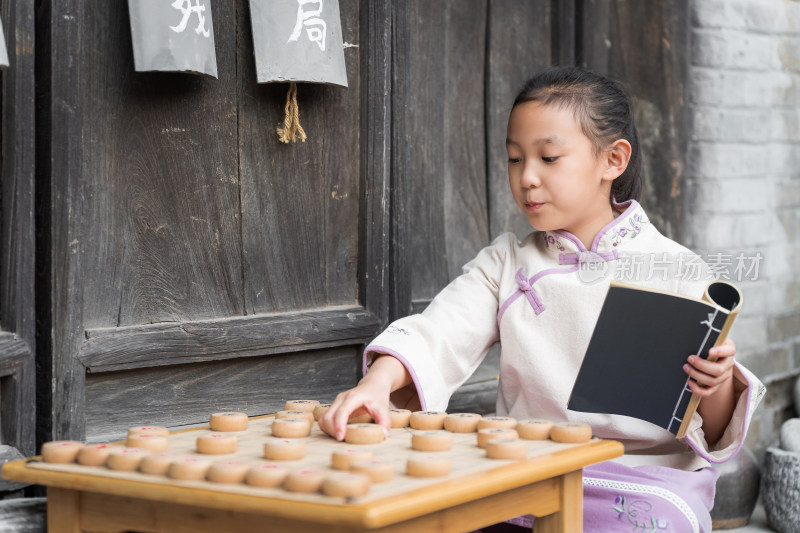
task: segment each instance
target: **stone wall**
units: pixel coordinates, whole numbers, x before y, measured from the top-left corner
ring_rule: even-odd
[[[702,254],[709,263],[718,264],[721,277],[727,276],[743,290],[744,306],[731,334],[738,347],[737,359],[757,374],[769,389],[752,425],[747,442],[760,458],[764,448],[776,441],[781,422],[796,415],[792,399],[792,387],[800,371],[800,187],[800,0],[691,0],[690,88],[691,140],[688,156],[689,175],[683,197],[687,199],[686,245]]]

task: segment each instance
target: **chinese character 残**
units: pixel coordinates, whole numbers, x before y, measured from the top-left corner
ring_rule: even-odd
[[[175,26],[170,26],[171,29],[177,33],[181,33],[185,30],[190,19],[193,13],[196,13],[198,18],[198,24],[195,30],[196,33],[201,34],[205,37],[209,37],[210,31],[205,28],[205,18],[203,14],[207,6],[201,4],[201,0],[194,0],[197,4],[192,6],[192,0],[175,0],[171,5],[174,9],[181,11],[182,15],[181,21]]]

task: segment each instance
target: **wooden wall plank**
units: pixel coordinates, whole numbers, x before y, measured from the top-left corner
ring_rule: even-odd
[[[324,166],[325,215],[324,232],[321,244],[325,250],[324,263],[326,300],[323,305],[339,305],[356,303],[358,299],[357,284],[358,273],[359,233],[358,221],[362,208],[360,188],[362,184],[360,159],[363,139],[360,129],[361,125],[363,76],[361,72],[360,49],[361,2],[357,0],[339,0],[348,80],[348,88],[329,92],[323,102],[326,115],[330,121],[326,123],[325,132],[326,139],[321,155]]]
[[[627,2],[623,0],[585,0],[581,16],[583,49],[581,55],[583,65],[601,73],[609,74],[626,82],[633,96],[640,141],[644,153],[645,173],[643,205],[654,222],[665,235],[677,240],[682,240],[688,199],[687,192],[686,156],[689,138],[688,86],[689,6],[679,0],[658,0],[650,2]]]
[[[87,404],[87,438],[97,440],[121,436],[133,425],[156,424],[170,427],[189,424],[207,423],[209,415],[214,412],[231,410],[247,412],[250,416],[280,411],[287,399],[317,399],[321,401],[331,401],[337,393],[355,385],[358,363],[354,346],[274,356],[264,358],[247,358],[234,361],[204,363],[89,375],[86,386]]]
[[[393,96],[393,171],[395,220],[393,261],[401,278],[396,282],[399,298],[395,316],[406,314],[425,305],[488,240],[485,189],[485,142],[483,104],[486,0],[476,0],[467,2],[411,2],[395,5]]]
[[[486,99],[488,159],[488,175],[490,232],[493,237],[507,231],[513,232],[520,240],[533,230],[526,218],[516,205],[511,194],[508,183],[507,164],[508,158],[505,145],[507,123],[513,101],[527,79],[537,70],[553,63],[555,54],[552,44],[558,33],[552,26],[558,26],[560,20],[552,10],[551,0],[491,0],[489,12],[489,54],[487,60],[487,90]],[[569,2],[563,2],[561,9],[565,9]]]
[[[461,275],[463,265],[473,258],[478,251],[490,242],[487,206],[485,108],[487,9],[487,0],[447,2],[447,24],[445,32],[443,101],[444,105],[443,151],[444,157],[442,200],[444,215],[445,240],[443,244],[445,254],[448,279]],[[432,296],[444,286],[432,287],[435,293],[421,293],[421,297]],[[414,228],[422,233],[421,228]]]
[[[579,30],[576,26],[578,22],[578,6],[583,0],[550,0],[550,12],[549,16],[551,29],[550,33],[552,50],[551,59],[555,65],[569,65],[575,63],[578,44],[577,34]]]
[[[357,299],[357,269],[360,154],[359,150],[360,90],[358,47],[345,48],[349,88],[299,83],[298,90],[300,120],[308,136],[307,142],[284,145],[279,142],[274,128],[282,122],[288,84],[256,84],[248,9],[239,9],[237,26],[240,30],[237,54],[239,66],[238,90],[239,110],[239,170],[241,178],[242,222],[246,310],[248,314],[315,308],[354,303]],[[340,1],[344,41],[357,44],[359,36],[359,6],[357,0]]]
[[[0,248],[3,252],[0,262],[0,329],[13,332],[22,346],[13,341],[13,345],[0,346],[0,358],[20,359],[11,366],[4,364],[4,372],[14,370],[13,389],[4,392],[2,403],[2,441],[29,455],[35,450],[35,367],[34,352],[36,348],[35,281],[35,106],[34,52],[35,37],[33,4],[28,2],[5,2],[0,9],[3,22],[10,65],[2,74],[2,124],[0,183]],[[7,334],[0,332],[1,340]]]
[[[444,286],[448,281],[446,256],[443,199],[445,141],[444,136],[444,104],[446,84],[443,53],[446,47],[447,21],[447,2],[410,1],[396,4],[393,61],[393,103],[395,120],[393,135],[393,183],[402,199],[394,205],[405,207],[403,227],[396,227],[394,231],[403,233],[403,250],[396,250],[396,268],[403,271],[408,280],[408,301],[404,302],[400,315],[411,313],[411,299],[430,299],[438,287]]]
[[[81,59],[78,53],[88,38],[80,21],[88,16],[84,11],[88,6],[76,0],[68,0],[57,4],[42,1],[39,31],[48,33],[45,37],[49,50],[39,50],[41,72],[47,83],[41,90],[42,120],[50,129],[41,145],[43,155],[37,159],[45,164],[46,173],[36,189],[46,189],[43,222],[39,229],[44,234],[41,273],[48,293],[36,296],[42,299],[42,333],[39,339],[45,339],[39,363],[44,369],[40,385],[44,395],[39,416],[39,440],[83,439],[84,389],[84,369],[75,356],[83,334],[83,294],[80,289],[84,281],[79,243],[83,240],[84,204],[79,201],[93,194],[87,180],[82,179],[82,160],[85,154],[80,133],[85,119],[80,101],[86,89],[83,68],[68,68]]]
[[[88,330],[81,350],[80,359],[90,372],[108,372],[128,369],[257,356],[323,347],[362,343],[375,334],[379,322],[375,316],[359,307],[340,308],[311,312],[284,313],[277,315],[258,315],[253,317],[223,319],[189,323],[165,323],[134,327]]]
[[[392,206],[390,199],[391,172],[392,74],[392,0],[385,0],[381,2],[361,2],[361,32],[360,41],[362,85],[361,122],[361,206],[359,236],[360,252],[359,299],[366,309],[378,317],[380,329],[387,325],[389,314],[389,261],[390,213]]]

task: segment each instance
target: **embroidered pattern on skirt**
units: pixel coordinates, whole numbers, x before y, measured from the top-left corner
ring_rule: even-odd
[[[651,513],[653,506],[650,502],[644,499],[628,501],[623,494],[616,496],[613,508],[618,514],[619,520],[626,520],[633,525],[633,531],[641,531],[645,532],[656,533],[660,530],[665,531],[668,525],[668,521],[664,519],[656,519]]]
[[[700,529],[699,522],[696,515],[687,503],[678,495],[668,490],[659,487],[635,483],[622,482],[603,479],[598,478],[584,477],[583,482],[584,485],[610,489],[617,491],[621,491],[652,495],[657,496],[669,502],[677,508],[690,524],[692,529],[692,533],[699,533]]]

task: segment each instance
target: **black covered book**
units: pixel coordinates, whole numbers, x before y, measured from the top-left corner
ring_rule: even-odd
[[[574,411],[626,415],[651,422],[675,434],[678,438],[683,437],[700,400],[688,387],[688,375],[681,369],[692,353],[708,359],[708,349],[723,343],[741,307],[742,299],[740,291],[730,283],[719,281],[709,283],[702,299],[612,281],[569,399],[568,408]]]

